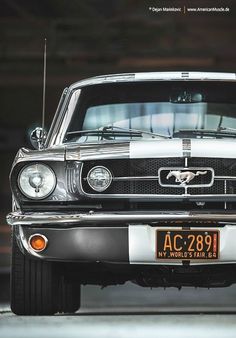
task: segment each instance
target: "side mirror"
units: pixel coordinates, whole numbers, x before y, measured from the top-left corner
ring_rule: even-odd
[[[35,149],[42,149],[44,144],[45,139],[47,134],[45,130],[42,129],[44,128],[38,127],[37,127],[31,132],[30,137],[30,141],[32,145]]]

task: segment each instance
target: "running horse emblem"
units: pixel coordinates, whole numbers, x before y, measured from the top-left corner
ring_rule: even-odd
[[[173,176],[175,177],[175,182],[181,183],[179,184],[181,185],[185,185],[187,184],[197,176],[202,175],[208,174],[207,173],[207,171],[198,171],[195,173],[194,173],[190,171],[186,171],[182,172],[177,170],[172,170],[174,171],[170,171],[166,177],[166,179],[168,179]]]

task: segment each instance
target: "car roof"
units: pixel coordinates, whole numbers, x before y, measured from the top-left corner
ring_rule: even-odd
[[[110,83],[136,82],[147,81],[194,81],[236,81],[236,73],[209,72],[195,72],[189,71],[191,72],[185,71],[178,72],[148,72],[130,73],[112,74],[104,75],[93,77],[79,81],[71,85],[70,88],[73,89],[80,88],[86,86],[99,84]]]

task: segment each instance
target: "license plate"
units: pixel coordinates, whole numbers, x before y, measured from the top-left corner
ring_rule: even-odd
[[[157,259],[180,260],[214,260],[219,258],[219,231],[178,230],[157,230]]]

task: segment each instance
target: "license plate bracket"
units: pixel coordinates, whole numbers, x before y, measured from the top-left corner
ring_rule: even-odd
[[[156,255],[157,259],[164,260],[215,260],[219,259],[219,230],[180,230],[166,229],[164,230],[156,230]]]

